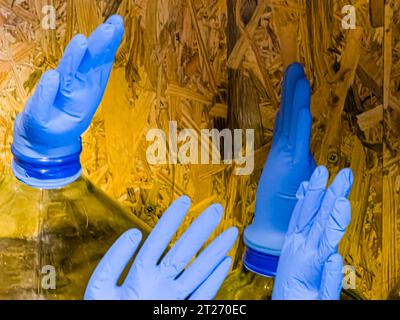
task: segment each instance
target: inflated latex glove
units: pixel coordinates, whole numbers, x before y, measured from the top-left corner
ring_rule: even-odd
[[[247,249],[244,260],[245,267],[260,274],[271,276],[275,275],[278,259],[293,210],[297,201],[296,193],[302,181],[308,181],[315,167],[314,159],[310,151],[310,140],[312,121],[310,110],[310,101],[311,95],[310,86],[301,64],[296,63],[289,66],[285,73],[283,84],[281,106],[276,118],[275,127],[272,146],[258,186],[256,198],[255,214],[253,224],[246,228],[244,235],[244,239]]]
[[[14,155],[13,170],[17,178],[30,185],[37,187],[56,187],[67,184],[80,175],[81,167],[79,161],[79,157],[81,150],[81,136],[87,129],[102,99],[110,74],[116,53],[124,34],[124,26],[122,16],[112,16],[92,33],[88,39],[82,35],[75,36],[68,45],[56,70],[47,71],[42,77],[33,96],[29,100],[25,108],[18,116],[15,122],[14,139],[12,150]]]
[[[186,231],[167,253],[162,257],[170,242],[183,220],[190,206],[190,200],[186,197],[181,197],[169,207],[142,246],[121,286],[117,284],[125,268],[137,249],[141,240],[141,233],[134,229],[127,232],[120,237],[103,258],[90,279],[85,295],[85,299],[92,300],[140,300],[144,299],[157,300],[181,300],[189,298],[195,300],[206,300],[213,299],[228,273],[231,265],[231,259],[227,255],[236,240],[238,233],[237,228],[232,228],[226,231],[217,238],[189,265],[192,258],[196,255],[220,222],[223,209],[220,205],[214,205],[208,208]]]
[[[312,176],[310,182],[302,183],[297,194],[298,200],[292,216],[280,258],[273,293],[273,299],[288,300],[309,300],[336,300],[340,298],[343,277],[342,273],[343,265],[342,259],[338,252],[338,246],[350,222],[351,206],[347,198],[353,182],[353,176],[351,170],[347,169],[341,171],[327,190],[328,172],[325,167],[318,167]]]

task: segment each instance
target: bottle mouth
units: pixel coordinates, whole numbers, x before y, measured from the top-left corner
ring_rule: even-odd
[[[279,260],[279,256],[271,255],[257,251],[249,247],[246,247],[246,251],[244,255],[243,261],[245,268],[252,272],[265,277],[275,277],[276,275]]]
[[[36,158],[28,157],[22,154],[12,145],[11,150],[13,155],[12,168],[14,174],[18,180],[32,187],[44,189],[53,189],[63,187],[71,183],[80,177],[82,170],[80,162],[80,157],[81,151],[71,155],[61,157],[49,158],[51,157]]]

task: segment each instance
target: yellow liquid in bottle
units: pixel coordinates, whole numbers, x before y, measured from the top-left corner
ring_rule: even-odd
[[[151,229],[143,222],[132,214],[127,213],[113,200],[106,195],[85,178],[81,178],[64,188],[52,190],[35,189],[25,185],[12,176],[7,176],[0,181],[0,299],[82,299],[89,279],[97,264],[116,239],[123,233],[131,228],[141,229],[144,239]]]
[[[216,298],[218,300],[271,300],[274,281],[274,278],[264,277],[249,271],[244,267],[242,266],[232,272],[227,278],[221,288]]]

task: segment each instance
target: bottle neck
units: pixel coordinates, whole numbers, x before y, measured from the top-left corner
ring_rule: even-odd
[[[13,145],[11,149],[13,155],[12,170],[16,178],[27,185],[35,188],[46,189],[55,189],[63,187],[77,180],[81,176],[82,168],[81,170],[80,158],[81,150],[74,154],[66,156],[54,158],[42,157],[44,158],[34,158],[28,157],[19,152]]]

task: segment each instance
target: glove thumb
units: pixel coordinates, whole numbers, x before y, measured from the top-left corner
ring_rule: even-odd
[[[320,300],[340,300],[340,295],[342,287],[343,275],[343,261],[341,256],[337,253],[332,255],[331,255],[325,263],[324,266],[320,289]]]
[[[84,300],[93,300],[102,299],[102,294],[108,294],[116,287],[121,276],[124,270],[127,266],[130,260],[135,253],[142,239],[142,235],[140,231],[136,229],[131,229],[123,234],[111,247],[99,263],[90,280],[85,293]]]

